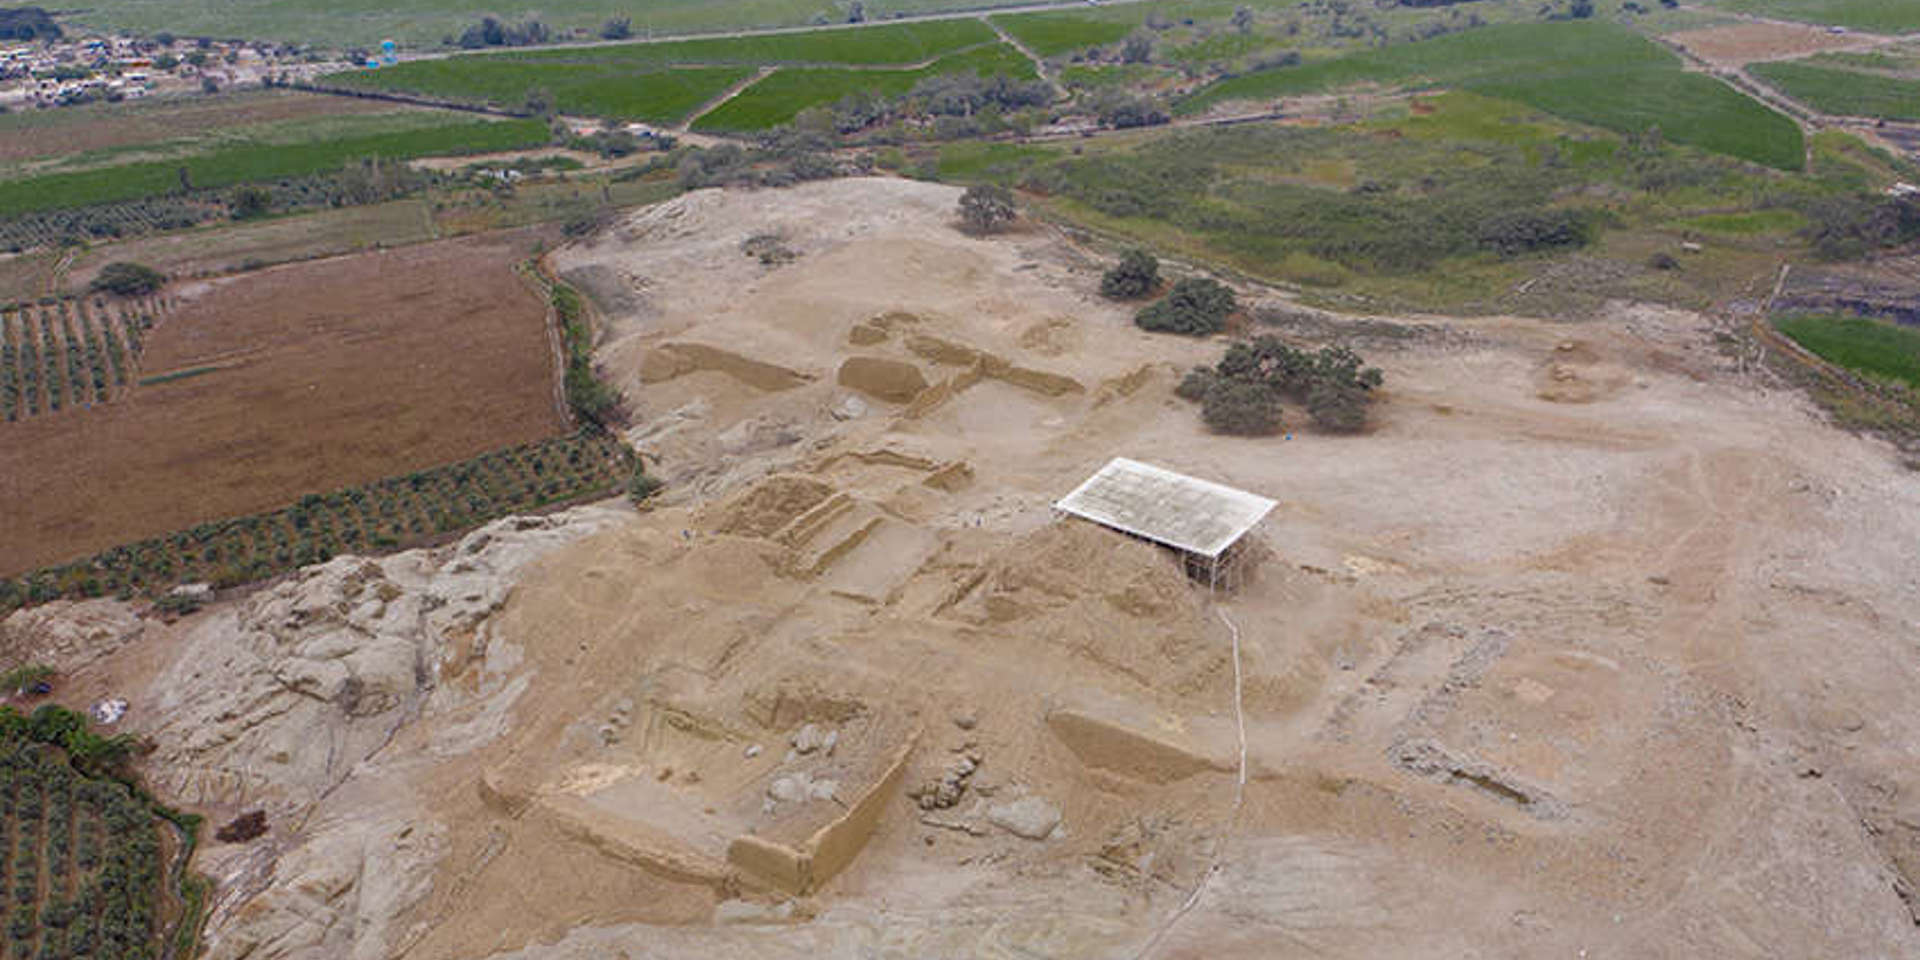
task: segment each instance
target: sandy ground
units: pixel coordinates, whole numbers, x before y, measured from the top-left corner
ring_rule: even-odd
[[[665,508],[557,556],[522,584],[501,625],[526,651],[555,707],[527,708],[501,745],[434,773],[428,795],[455,796],[485,770],[499,790],[606,801],[570,844],[528,814],[498,855],[502,818],[478,798],[445,803],[454,848],[414,956],[738,955],[1353,956],[1901,956],[1920,950],[1904,871],[1912,869],[1912,639],[1920,608],[1908,547],[1920,492],[1882,447],[1824,426],[1801,399],[1734,374],[1700,316],[1622,305],[1604,322],[1421,319],[1361,344],[1389,381],[1371,432],[1244,441],[1208,435],[1170,389],[1179,368],[1216,355],[1218,344],[1144,335],[1091,293],[1098,277],[1079,251],[1040,227],[982,241],[951,229],[954,190],[896,181],[845,181],[774,193],[699,193],[635,216],[603,242],[561,254],[561,268],[597,285],[612,331],[601,357],[624,376],[640,411],[634,436],[675,486]],[[801,720],[875,731],[895,721],[922,731],[907,783],[935,777],[956,750],[982,754],[975,794],[1042,796],[1062,812],[1063,829],[1044,842],[955,828],[971,800],[932,815],[897,797],[857,862],[800,905],[803,923],[708,926],[712,904],[734,894],[636,874],[605,851],[636,821],[698,856],[737,829],[782,829],[760,803],[769,778],[810,761],[775,757]],[[1211,601],[1153,549],[1050,516],[1048,504],[1112,455],[1130,455],[1269,495],[1282,503],[1258,536],[1269,556],[1241,592]],[[928,336],[1078,382],[1058,397],[992,375],[927,410],[849,394],[836,370],[853,353],[913,364],[932,383],[954,374]],[[840,556],[780,533],[812,496],[772,475],[805,477],[877,511],[883,524]],[[1248,780],[1238,809],[1230,638],[1222,613],[1241,631]],[[801,257],[777,268],[740,254],[741,239],[778,232]],[[841,760],[855,767],[886,744],[854,742]],[[962,461],[970,483],[929,482]],[[1091,735],[1061,718],[1099,717]]]
[[[1920,954],[1910,878],[1920,876],[1920,720],[1914,713],[1920,487],[1884,446],[1829,428],[1801,397],[1752,378],[1721,353],[1705,317],[1622,303],[1601,320],[1393,318],[1320,324],[1386,370],[1387,388],[1366,434],[1237,440],[1209,435],[1171,389],[1183,367],[1215,358],[1223,344],[1144,334],[1095,293],[1100,262],[1038,225],[980,240],[952,228],[956,189],[902,181],[847,180],[767,192],[698,192],[643,212],[554,260],[602,304],[607,335],[599,353],[637,407],[632,437],[671,485],[664,501],[528,566],[481,632],[454,632],[432,670],[436,703],[461,690],[513,689],[401,728],[313,816],[335,825],[403,806],[432,821],[431,888],[391,921],[371,914],[369,885],[258,873],[306,900],[311,923],[362,922],[362,953],[413,958],[788,957],[1900,957]],[[1050,503],[1117,454],[1263,493],[1281,504],[1255,536],[1261,558],[1237,593],[1209,595],[1159,549],[1050,513]],[[847,867],[797,897],[726,863],[739,837],[785,843],[864,806],[879,797],[869,840]],[[798,258],[772,267],[740,252],[742,240],[773,232]],[[389,833],[359,838],[370,864]]]
[[[1678,44],[1697,56],[1718,66],[1735,67],[1751,62],[1794,59],[1825,51],[1871,47],[1886,43],[1885,38],[1851,33],[1836,34],[1824,27],[1774,21],[1746,23],[1679,32],[1667,35],[1666,39]]]

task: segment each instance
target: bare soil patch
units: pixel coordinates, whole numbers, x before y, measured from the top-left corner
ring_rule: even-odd
[[[1184,367],[1218,358],[1222,343],[1146,334],[1096,292],[1103,260],[1041,226],[983,239],[953,229],[954,188],[876,178],[769,191],[699,191],[636,214],[553,258],[564,273],[600,277],[609,329],[598,355],[628,389],[638,414],[630,435],[669,486],[644,512],[596,521],[527,565],[503,568],[505,526],[450,551],[334,563],[244,604],[206,610],[171,671],[128,697],[162,751],[202,776],[190,796],[312,805],[281,846],[208,853],[230,898],[215,914],[213,956],[293,957],[350,953],[430,960],[845,956],[1747,956],[1920,956],[1910,892],[1920,874],[1912,638],[1920,612],[1911,559],[1920,491],[1884,445],[1828,427],[1805,399],[1738,361],[1709,317],[1613,303],[1600,321],[1354,317],[1260,311],[1301,346],[1350,341],[1386,372],[1385,396],[1363,435],[1214,436],[1172,391]],[[1129,455],[1278,499],[1252,540],[1260,558],[1237,593],[1213,595],[1161,549],[1053,513],[1052,503],[1113,455]],[[930,385],[905,404],[858,391],[836,376],[854,355],[910,364]],[[390,713],[362,716],[287,683],[305,676],[389,692]],[[828,871],[765,855],[843,825]],[[742,254],[740,241],[775,231],[799,256],[776,266]],[[254,689],[262,705],[227,708],[220,698]]]
[[[1850,34],[1833,34],[1823,27],[1773,22],[1749,23],[1679,32],[1666,37],[1696,55],[1717,65],[1736,66],[1749,62],[1798,58],[1820,52],[1861,46],[1874,41]]]
[[[0,573],[16,573],[201,522],[280,506],[308,492],[320,492],[461,459],[482,451],[552,435],[566,427],[553,402],[551,357],[543,303],[512,269],[542,234],[522,231],[268,270],[183,292],[183,305],[150,334],[143,366],[146,377],[212,366],[213,372],[135,389],[125,400],[6,425],[0,435]]]
[[[334,209],[301,216],[211,226],[97,245],[76,258],[63,280],[66,291],[83,292],[108,262],[128,261],[149,265],[176,279],[211,276],[261,265],[339,255],[431,240],[432,216],[421,201],[410,199],[371,205]]]

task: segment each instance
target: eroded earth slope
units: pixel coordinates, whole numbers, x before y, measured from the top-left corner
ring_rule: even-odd
[[[1920,953],[1912,877],[1920,878],[1915,639],[1920,633],[1920,484],[1880,445],[1828,428],[1801,398],[1743,370],[1703,316],[1622,304],[1603,321],[1323,317],[1280,332],[1349,341],[1388,374],[1373,428],[1361,436],[1213,437],[1170,391],[1184,368],[1214,359],[1220,345],[1144,334],[1095,293],[1099,264],[1048,227],[970,239],[951,225],[957,190],[912,182],[855,179],[775,192],[700,192],[636,214],[554,264],[596,296],[607,333],[599,352],[636,407],[631,437],[670,488],[646,513],[611,505],[495,525],[442,550],[332,563],[168,627],[102,602],[25,611],[6,623],[5,643],[76,668],[75,695],[131,693],[128,724],[153,738],[162,792],[221,816],[264,807],[269,835],[201,854],[221,886],[209,934],[216,957],[1629,956],[1909,956]],[[1157,549],[1051,513],[1052,502],[1113,455],[1133,456],[1276,498],[1247,584],[1213,597]]]

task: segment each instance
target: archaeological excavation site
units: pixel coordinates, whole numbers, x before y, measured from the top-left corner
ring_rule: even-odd
[[[193,866],[211,881],[203,956],[220,959],[954,958],[1920,957],[1920,719],[1909,694],[1920,682],[1920,484],[1883,442],[1835,428],[1809,399],[1726,345],[1728,317],[1620,301],[1602,322],[1334,313],[1233,277],[1242,310],[1216,339],[1149,332],[1099,289],[1115,248],[1035,216],[985,236],[959,229],[954,186],[858,176],[775,190],[695,189],[552,247],[542,267],[583,294],[596,329],[591,358],[628,410],[620,432],[660,491],[512,517],[416,550],[336,557],[166,618],[109,597],[30,606],[0,623],[0,649],[55,666],[73,702],[121,701],[155,794],[209,824]],[[1348,347],[1382,373],[1362,429],[1326,430],[1290,400],[1269,436],[1215,432],[1181,384],[1236,341],[1268,334],[1303,350]],[[210,829],[258,811],[258,836],[219,841]]]

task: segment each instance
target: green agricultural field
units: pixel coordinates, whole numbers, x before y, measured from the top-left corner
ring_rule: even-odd
[[[843,0],[656,0],[642,6],[618,0],[573,0],[565,4],[499,3],[488,0],[337,0],[325,3],[284,0],[239,3],[210,0],[100,0],[61,18],[71,26],[152,34],[166,30],[181,36],[249,37],[334,47],[353,45],[371,46],[389,38],[409,48],[439,49],[445,40],[490,14],[511,23],[537,17],[562,38],[596,39],[603,24],[614,18],[629,18],[634,36],[662,36],[846,22],[849,8]],[[870,19],[1014,4],[1015,0],[870,0],[864,5]]]
[[[1832,25],[1883,33],[1900,33],[1920,31],[1920,4],[1909,0],[1713,0],[1716,6],[1730,11]]]
[[[1261,100],[1366,86],[1392,88],[1457,87],[1529,104],[1557,115],[1624,133],[1639,133],[1657,125],[1667,139],[1783,169],[1799,169],[1804,158],[1800,129],[1790,120],[1711,78],[1684,72],[1677,57],[1628,30],[1600,21],[1502,25],[1241,76],[1214,84],[1178,105],[1188,115],[1231,100]]]
[[[1876,71],[1907,71],[1920,70],[1920,57],[1910,53],[1898,55],[1881,52],[1856,52],[1826,52],[1805,58],[1799,62],[1816,66],[1828,66]]]
[[[1140,25],[1140,12],[1130,10],[1131,19],[1122,20],[1109,17],[1093,17],[1079,12],[1067,13],[1043,13],[995,16],[994,21],[1041,57],[1050,57],[1119,42]]]
[[[0,180],[79,171],[146,161],[182,159],[245,143],[297,147],[308,143],[430,130],[473,119],[441,110],[389,103],[387,111],[322,115],[257,123],[236,123],[225,128],[94,149],[79,149],[65,155],[0,168]]]
[[[807,107],[830,105],[848,94],[866,92],[892,97],[907,93],[920,81],[937,75],[970,71],[982,76],[1005,75],[1013,79],[1032,80],[1036,75],[1031,62],[1007,45],[998,43],[953,55],[925,67],[903,70],[866,70],[815,68],[782,68],[754,84],[734,98],[699,119],[694,129],[721,131],[749,131],[766,129],[787,122]]]
[[[328,83],[359,89],[410,93],[448,100],[491,104],[506,109],[519,109],[536,89],[550,95],[553,108],[561,113],[673,124],[753,71],[744,67],[709,67],[634,71],[612,63],[534,63],[498,57],[462,57],[417,61],[377,71],[328,76]]]
[[[391,91],[517,108],[536,90],[549,94],[560,112],[671,124],[679,121],[762,65],[912,67],[973,47],[996,43],[998,37],[981,21],[969,19],[816,31],[807,33],[468,55],[403,63],[392,67],[330,75],[324,82],[361,89]],[[829,73],[815,75],[825,83],[837,82]]]
[[[1797,62],[1752,63],[1747,69],[1786,94],[1824,113],[1848,116],[1880,117],[1901,120],[1920,120],[1920,81],[1852,70],[1828,69]]]
[[[1775,324],[1782,332],[1813,353],[1831,362],[1871,376],[1899,381],[1913,388],[1920,388],[1920,330],[1882,321],[1846,315],[1802,314],[1777,319]]]
[[[0,216],[155,197],[183,190],[217,188],[243,183],[304,176],[338,169],[349,161],[372,156],[395,160],[438,155],[492,152],[546,144],[551,134],[540,120],[484,121],[460,119],[429,128],[293,143],[244,143],[216,148],[181,160],[147,161],[78,172],[54,174],[0,182]]]
[[[67,155],[221,135],[235,129],[253,129],[276,124],[306,124],[329,121],[344,116],[421,111],[396,104],[343,98],[281,89],[247,89],[214,96],[169,97],[71,106],[55,110],[18,110],[0,115],[0,166],[12,167]]]
[[[968,47],[997,40],[996,34],[979,19],[958,19],[842,28],[757,36],[705,38],[669,42],[619,44],[588,48],[537,50],[496,54],[534,62],[619,62],[661,65],[760,65],[764,64],[893,65],[923,62]]]

